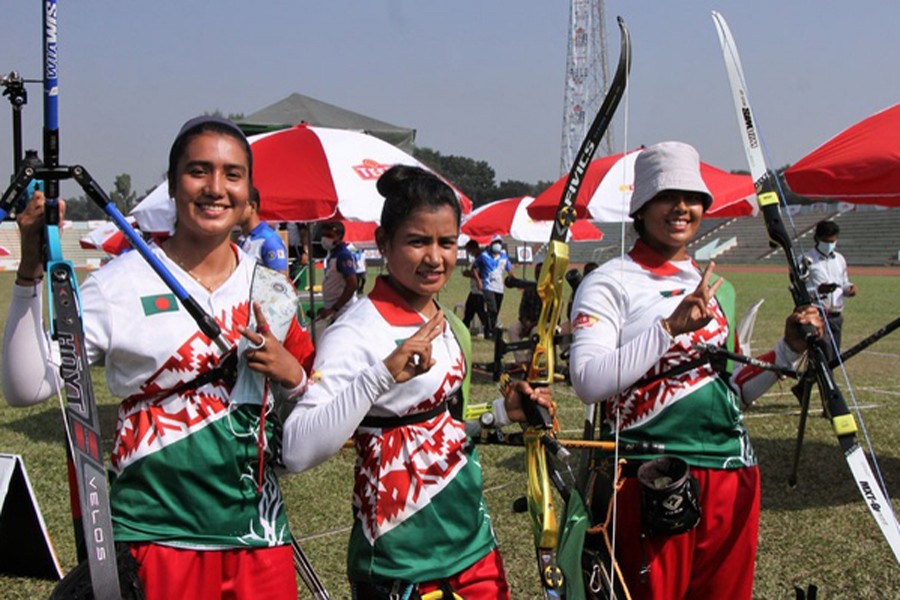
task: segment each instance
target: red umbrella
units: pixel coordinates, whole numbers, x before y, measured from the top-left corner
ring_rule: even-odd
[[[461,229],[462,233],[482,244],[487,243],[496,235],[509,236],[519,241],[536,243],[549,241],[553,221],[535,221],[528,214],[527,208],[536,200],[528,195],[491,202],[476,209],[464,223]],[[570,236],[573,241],[602,240],[602,232],[586,220],[577,220],[570,229]]]
[[[372,222],[361,222],[341,220],[344,226],[344,241],[348,243],[371,243],[375,241],[375,230],[379,224]]]
[[[859,122],[830,139],[785,171],[785,177],[791,190],[798,194],[812,198],[830,198],[852,203],[900,206],[900,104],[896,104]]]
[[[308,222],[339,218],[352,221],[379,222],[383,198],[376,190],[377,178],[395,164],[418,166],[433,171],[410,155],[380,139],[362,132],[309,126],[302,124],[291,128],[249,137],[254,160],[253,171],[254,185],[259,189],[261,198],[260,217],[266,221]],[[168,199],[167,183],[163,182],[131,211],[144,231],[171,231],[174,223],[174,207]],[[464,214],[471,213],[471,201],[454,187]]]
[[[622,153],[593,160],[587,170],[575,204],[578,217],[603,222],[615,222],[630,221],[627,215],[633,186],[634,170],[634,159],[643,150],[639,149],[626,154]],[[706,217],[732,217],[756,214],[755,189],[750,175],[736,175],[721,170],[701,161],[701,175],[713,195],[713,204]],[[568,176],[564,176],[540,194],[527,210],[532,218],[545,220],[554,218]]]

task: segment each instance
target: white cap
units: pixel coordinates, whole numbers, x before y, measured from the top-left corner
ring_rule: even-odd
[[[703,193],[706,197],[703,209],[708,210],[712,203],[712,196],[701,176],[699,154],[693,147],[685,143],[672,141],[658,143],[643,149],[634,161],[634,184],[629,213],[631,218],[648,202],[660,192],[666,190],[676,190]]]

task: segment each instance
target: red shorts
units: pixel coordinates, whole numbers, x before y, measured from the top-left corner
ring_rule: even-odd
[[[280,546],[268,548],[213,550],[202,551],[176,548],[152,543],[136,543],[129,546],[139,565],[139,574],[144,586],[147,600],[169,600],[188,597],[193,600],[246,599],[261,598],[283,600],[296,600],[298,594],[291,546]]]
[[[759,470],[755,467],[730,470],[692,468],[691,472],[700,483],[701,521],[693,530],[675,536],[641,539],[640,510],[640,485],[635,477],[626,479],[617,497],[616,555],[633,599],[690,599],[724,598],[739,600],[751,598],[758,536],[760,497]],[[640,572],[643,565],[649,566],[649,572],[642,578]]]
[[[508,600],[510,596],[509,588],[506,579],[502,557],[498,549],[494,548],[492,552],[461,572],[449,578],[449,583],[453,591],[467,600]],[[441,582],[427,582],[418,586],[421,595],[441,589]]]
[[[510,594],[502,558],[497,548],[469,567],[459,573],[448,578],[447,582],[455,593],[467,600],[509,600]],[[383,590],[378,586],[358,585],[354,584],[353,597],[357,600],[366,600],[387,598],[388,590]],[[445,581],[433,581],[419,584],[419,594],[424,596],[430,592],[435,592],[442,589]]]

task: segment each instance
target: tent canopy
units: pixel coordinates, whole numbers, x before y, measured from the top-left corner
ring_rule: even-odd
[[[238,124],[248,136],[273,130],[287,128],[302,123],[316,126],[363,131],[381,139],[409,153],[413,151],[416,130],[391,124],[297,93],[293,93],[280,101],[244,117]]]

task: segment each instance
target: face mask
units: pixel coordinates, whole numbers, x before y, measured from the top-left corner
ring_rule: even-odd
[[[492,247],[492,252],[498,253],[502,251],[502,245],[499,243],[494,243],[496,244],[492,244],[491,249]]]
[[[333,249],[337,245],[336,240],[328,237],[322,237],[321,240],[321,244],[324,249],[329,251]]]
[[[818,244],[819,249],[823,254],[828,255],[832,254],[836,248],[836,242],[823,242],[819,241]]]

